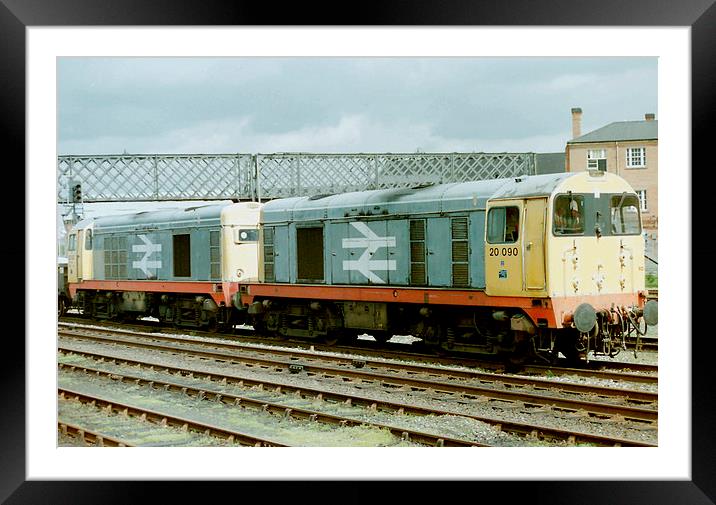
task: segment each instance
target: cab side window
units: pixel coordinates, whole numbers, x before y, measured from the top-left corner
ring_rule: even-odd
[[[492,244],[513,243],[517,241],[519,237],[519,207],[497,207],[490,209],[488,214],[487,233],[487,241]]]
[[[77,243],[77,237],[76,233],[73,233],[69,235],[68,246],[68,251],[72,251],[72,252],[76,251]]]
[[[92,250],[92,230],[88,229],[85,233],[85,244],[84,249],[87,250]]]
[[[556,235],[571,235],[584,233],[584,196],[568,194],[566,195],[561,195],[555,198],[553,220],[553,230]]]

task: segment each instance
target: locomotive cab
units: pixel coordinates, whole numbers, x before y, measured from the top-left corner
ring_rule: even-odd
[[[592,297],[594,306],[609,306],[609,302],[623,306],[640,305],[639,294],[645,292],[645,272],[639,200],[635,192],[620,178],[611,174],[593,171],[569,179],[554,191],[550,198],[549,232],[546,237],[548,243],[549,295],[556,300]],[[570,309],[566,307],[562,310],[566,315]]]
[[[485,265],[487,282],[486,291],[490,296],[524,296],[537,297],[546,296],[547,284],[545,266],[545,233],[546,213],[548,205],[547,198],[541,197],[540,198],[508,199],[488,202],[485,248]]]
[[[492,197],[487,204],[485,243],[486,293],[492,296],[550,298],[557,301],[568,299],[573,303],[576,298],[587,297],[618,296],[612,301],[638,305],[638,293],[644,291],[644,262],[639,201],[635,192],[618,176],[601,172],[586,172],[542,180],[538,177],[517,178]],[[562,318],[558,316],[555,327],[561,327]],[[563,307],[564,314],[575,308]]]
[[[258,280],[259,274],[258,262],[259,254],[259,221],[262,204],[254,202],[243,202],[227,206],[221,211],[221,236],[216,238],[221,242],[221,277],[224,282],[249,282]]]
[[[69,283],[76,283],[88,280],[93,279],[93,220],[86,219],[81,221],[74,226],[67,236],[67,266],[68,270],[67,275]]]
[[[512,307],[522,306],[527,317],[512,325],[512,330],[538,336],[537,349],[557,349],[574,357],[590,351],[612,355],[617,352],[624,334],[639,330],[638,323],[642,315],[647,324],[657,324],[656,302],[646,303],[644,256],[639,199],[633,189],[620,177],[600,171],[577,172],[552,177],[538,176],[516,178],[505,184],[487,202],[484,252],[486,291],[488,295],[513,300]]]

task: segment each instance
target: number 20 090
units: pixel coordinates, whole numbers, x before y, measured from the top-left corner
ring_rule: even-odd
[[[489,256],[518,256],[518,247],[501,247],[503,248],[495,247],[489,247]]]

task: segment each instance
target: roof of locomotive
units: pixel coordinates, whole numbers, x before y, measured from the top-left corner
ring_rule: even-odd
[[[550,195],[564,180],[578,174],[572,173],[560,173],[445,184],[411,188],[373,190],[323,196],[289,198],[270,201],[264,205],[262,223],[274,223],[295,220],[338,219],[355,215],[418,214],[422,212],[449,211],[454,212],[485,209],[487,200],[497,197],[501,198],[543,195]]]
[[[510,179],[491,195],[491,199],[506,198],[516,198],[537,196],[544,195],[550,195],[568,178],[578,177],[580,173],[560,172],[562,173],[519,177]]]
[[[144,211],[135,213],[98,217],[94,218],[94,226],[95,232],[108,231],[114,229],[129,229],[142,226],[177,225],[196,226],[208,220],[218,220],[223,209],[232,204],[224,202],[217,204],[209,204],[186,208],[178,208]]]
[[[91,228],[94,223],[95,219],[96,218],[84,218],[79,221],[73,225],[73,229],[78,230],[89,228]]]

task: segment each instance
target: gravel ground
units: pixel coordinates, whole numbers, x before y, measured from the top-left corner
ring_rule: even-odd
[[[632,439],[656,443],[656,426],[620,421],[594,419],[580,413],[570,414],[552,410],[548,407],[536,409],[505,402],[483,402],[454,396],[449,398],[429,392],[417,392],[400,388],[389,391],[382,387],[367,383],[343,382],[317,377],[308,377],[304,374],[294,374],[232,364],[212,362],[150,351],[117,347],[112,346],[112,353],[130,358],[160,361],[170,366],[192,366],[221,373],[231,373],[303,387],[326,388],[339,392],[348,393],[356,392],[391,401],[449,409],[458,413],[489,416],[507,421],[534,422],[550,427]],[[407,422],[406,427],[448,436],[456,436],[499,445],[535,445],[533,441],[515,438],[495,431],[489,425],[459,416],[399,416],[373,412],[357,408],[333,405],[327,402],[311,402],[311,408],[328,412],[332,409],[348,408],[355,416],[385,416],[389,423]],[[72,343],[78,347],[91,352],[107,348],[101,343]],[[274,401],[287,402],[287,396],[263,391]],[[300,445],[311,445],[307,440],[302,440]],[[322,438],[319,445],[329,445]],[[307,401],[294,398],[290,401]]]
[[[555,387],[559,387],[559,382],[568,382],[588,385],[608,387],[618,389],[631,389],[650,392],[658,392],[657,384],[631,383],[626,383],[613,380],[575,375],[567,375],[561,376],[553,375],[551,376],[541,376],[540,379],[548,380],[555,383]],[[524,377],[524,375],[509,373],[500,373],[496,375],[494,371],[471,367],[465,367],[449,365],[434,365],[435,367],[446,371],[446,375],[451,370],[474,372],[479,372],[507,377]],[[483,383],[478,379],[469,379],[458,378],[448,380],[449,382],[481,387],[492,387],[503,390],[514,390],[514,388],[498,382],[493,385]],[[429,380],[434,379],[432,372],[420,373],[411,371],[410,378]],[[542,394],[552,394],[556,397],[563,398],[572,398],[571,394],[563,394],[558,391],[550,392],[543,390]],[[655,356],[644,357],[640,352],[639,361],[624,361],[646,363],[645,359],[656,359],[655,353],[648,353]],[[393,359],[375,358],[371,357],[370,359],[388,364],[397,361]],[[319,352],[319,354],[329,356],[337,356],[345,358],[346,354]],[[612,399],[612,403],[624,403],[617,399]],[[253,352],[242,352],[248,356],[252,356]],[[528,386],[520,389],[528,392],[530,387]],[[305,363],[312,363],[312,359],[306,359]],[[368,371],[372,368],[368,366],[362,370]],[[607,358],[607,360],[616,361],[620,360]],[[257,355],[261,355],[261,351],[257,351]],[[406,376],[402,372],[400,376]],[[634,354],[629,354],[632,358]],[[648,371],[643,374],[648,375]]]
[[[576,376],[558,376],[554,375],[541,377],[543,379],[553,381],[558,388],[560,382],[567,382],[621,389],[627,389],[651,392],[658,392],[657,384],[629,383],[621,383],[613,380]],[[241,350],[242,354],[248,357],[263,357],[270,354],[272,350],[278,349],[291,351],[296,355],[300,355],[301,351],[290,347],[275,345],[270,346],[259,344],[243,344],[251,350]],[[640,353],[638,358],[634,360],[633,353],[622,352],[617,358],[600,357],[603,361],[650,363],[650,360],[656,361],[656,353]],[[455,370],[475,372],[495,373],[491,371],[475,368],[447,365],[436,365],[436,367],[445,370]],[[317,355],[345,358],[351,356],[345,353],[334,352],[314,351]],[[468,385],[482,387],[487,386],[476,379],[459,379],[455,381]],[[225,344],[226,340],[207,337],[200,337],[202,343],[208,343],[215,342]],[[557,398],[573,398],[570,394],[563,394],[558,391],[550,392],[543,392],[543,394],[552,394]],[[394,359],[375,357],[370,357],[371,360],[387,363],[396,363]],[[321,360],[307,355],[303,362],[308,364],[316,362],[320,364]],[[432,379],[429,374],[411,373],[412,378]],[[188,343],[196,343],[196,337],[186,336],[177,336],[186,339]],[[497,382],[493,387],[503,390],[513,389]],[[616,399],[604,400],[615,404],[624,403],[624,401]],[[503,373],[504,377],[524,377],[517,374]],[[624,356],[635,361],[620,360]],[[156,333],[162,335],[177,337],[176,335]],[[414,338],[409,336],[393,338]],[[528,391],[529,386],[521,390]],[[597,360],[593,356],[591,360]],[[231,352],[230,348],[225,351]],[[369,366],[365,370],[370,370]]]
[[[318,423],[299,421],[272,415],[256,410],[202,400],[177,393],[125,383],[121,383],[76,372],[60,372],[58,385],[88,394],[96,394],[108,399],[230,429],[293,446],[322,446],[326,447],[357,446],[410,446],[415,445],[398,439],[386,430],[365,426],[338,428]],[[95,420],[90,410],[88,419],[84,414],[92,407],[82,406],[75,402],[69,402],[80,408],[81,412],[68,413],[67,408],[59,410],[61,417],[69,422],[75,422],[100,431],[110,433],[141,445],[182,445],[205,446],[228,445],[215,437],[208,437],[188,439],[181,430],[164,428],[130,418],[131,424],[121,422],[127,420],[121,416],[108,416],[99,409],[93,409],[99,417]],[[142,430],[150,428],[151,434],[147,437],[141,437],[137,443],[137,422]],[[179,432],[180,437],[170,431]]]
[[[240,446],[217,438],[190,431],[185,432],[177,428],[169,426],[164,427],[132,417],[114,414],[110,415],[101,409],[72,400],[58,400],[58,409],[59,419],[65,422],[78,425],[105,435],[123,439],[138,446],[230,446],[235,447]],[[73,380],[61,374],[59,385],[85,392],[90,392],[84,381]],[[80,439],[58,433],[58,446],[83,446],[87,445]],[[116,400],[123,400],[121,396]]]
[[[653,392],[657,392],[657,385],[633,383],[626,385],[613,380],[609,380],[574,376],[553,376],[543,378],[555,383],[555,387],[559,388],[559,383],[570,382],[576,382],[586,385],[599,385],[619,389],[632,389]],[[458,377],[445,379],[447,383],[478,387],[485,387],[503,391],[515,391],[515,387],[505,384],[498,379],[495,383],[484,383],[479,379],[466,379]],[[259,358],[275,358],[264,346],[253,350],[241,350],[241,356]],[[309,356],[296,361],[307,365],[314,364],[321,366],[326,364],[323,359]],[[539,391],[543,395],[553,396],[557,398],[573,398],[573,394],[560,392],[557,388],[553,391]],[[409,377],[414,379],[431,380],[436,378],[430,373],[423,373],[411,372]],[[448,366],[438,366],[448,373],[450,369],[468,371],[485,371],[462,367]],[[618,398],[606,398],[601,401],[613,404],[626,404],[625,400]],[[370,371],[383,372],[379,367],[365,366],[361,371],[372,372]],[[520,391],[529,392],[532,386],[524,386],[519,388]],[[322,356],[336,356],[335,353],[317,352]],[[505,377],[521,377],[516,374],[498,374]],[[388,359],[379,359],[378,361],[389,363],[395,361]],[[400,373],[395,376],[407,377],[405,373]],[[345,359],[345,354],[340,356]]]

